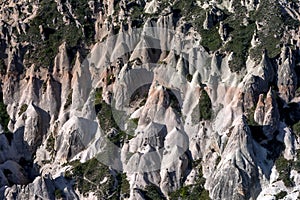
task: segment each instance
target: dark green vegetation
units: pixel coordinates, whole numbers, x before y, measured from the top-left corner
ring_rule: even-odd
[[[236,72],[242,69],[246,65],[246,61],[248,56],[248,51],[251,45],[251,41],[255,28],[255,23],[251,20],[247,26],[243,25],[240,19],[228,18],[228,23],[229,29],[231,29],[232,40],[229,41],[224,47],[226,51],[233,52],[232,60],[230,61],[229,62],[229,66],[231,70],[231,71]]]
[[[207,190],[206,191],[204,187],[205,181],[205,177],[204,179],[202,171],[202,167],[201,165],[197,165],[198,173],[198,177],[196,177],[196,183],[193,185],[184,186],[177,190],[171,193],[170,194],[170,199],[192,200],[200,200],[198,199],[204,200],[208,200],[210,199],[209,194]]]
[[[111,106],[102,100],[102,88],[97,88],[95,91],[95,102],[94,102],[97,115],[101,128],[105,133],[106,134],[108,134],[107,137],[111,142],[118,146],[122,146],[123,143],[127,140],[131,139],[132,137],[133,136],[127,134],[126,132],[121,129],[120,125],[123,125],[122,121],[126,117],[124,112],[116,110]],[[131,128],[135,128],[133,120],[133,125],[130,121],[131,127]],[[133,131],[132,129],[131,132]]]
[[[221,48],[222,44],[222,41],[218,32],[221,23],[216,20],[208,30],[203,29],[203,24],[205,20],[206,14],[211,7],[205,10],[196,5],[196,0],[189,0],[187,1],[177,1],[173,6],[174,11],[185,17],[188,22],[199,32],[202,38],[201,45],[210,51],[215,51],[219,49],[222,51],[233,52],[233,56],[229,64],[231,71],[236,72],[240,71],[241,69],[245,67],[247,58],[250,55],[256,62],[260,61],[263,50],[267,50],[269,57],[274,58],[280,53],[280,49],[281,39],[285,28],[297,28],[300,24],[282,11],[280,6],[277,1],[271,0],[262,1],[260,4],[259,9],[250,12],[248,17],[247,14],[248,12],[245,6],[242,6],[240,1],[236,0],[233,2],[235,13],[231,13],[226,10],[220,10],[223,14],[220,20],[222,21],[231,39]],[[259,45],[250,51],[251,44],[251,40],[255,32],[257,33],[256,37],[260,41]],[[260,23],[260,30],[256,30],[256,21]]]
[[[197,124],[202,120],[210,120],[212,117],[213,112],[212,108],[212,104],[210,98],[207,93],[203,88],[201,91],[201,93],[199,98],[199,102],[198,104],[194,109],[191,116],[192,118],[192,122],[193,124]]]
[[[1,124],[4,131],[6,132],[10,131],[8,129],[8,124],[10,120],[10,118],[7,112],[7,106],[4,104],[3,99],[3,94],[1,91],[0,96],[0,124]]]
[[[5,62],[3,58],[0,58],[0,74],[5,74],[5,73],[7,69]]]
[[[131,107],[140,107],[144,106],[148,97],[148,93],[150,88],[150,84],[147,84],[139,88],[132,94],[130,98],[129,105]]]
[[[130,186],[125,174],[121,174],[117,172],[112,173],[110,169],[106,166],[101,163],[95,158],[94,158],[84,163],[80,163],[78,160],[69,163],[72,167],[72,169],[66,172],[65,177],[68,179],[73,179],[75,182],[74,187],[78,189],[82,194],[87,195],[87,193],[92,192],[96,195],[101,199],[107,199],[110,195],[111,199],[120,199],[120,196],[127,197],[129,196],[129,190]],[[116,176],[111,175],[116,173]]]
[[[245,66],[249,48],[251,44],[250,43],[255,29],[255,25],[254,21],[250,21],[248,25],[246,26],[242,24],[243,17],[241,15],[245,15],[245,7],[239,6],[240,11],[237,12],[237,14],[233,14],[226,11],[219,11],[222,12],[224,25],[229,33],[232,39],[221,49],[222,51],[233,52],[233,58],[229,64],[231,71],[237,72]],[[220,22],[214,22],[208,31],[203,28],[203,26],[207,11],[203,9],[196,5],[196,1],[190,0],[187,2],[179,1],[176,3],[174,5],[175,10],[179,10],[183,16],[186,16],[187,21],[199,32],[202,38],[201,45],[205,47],[208,51],[215,51],[221,48],[222,44],[221,38],[218,32],[220,26]],[[236,2],[237,6],[241,3]]]
[[[192,81],[193,75],[189,74],[187,74],[186,77],[187,81],[190,82]]]
[[[55,137],[54,139],[53,134],[50,134],[50,135],[47,140],[46,146],[46,150],[50,152],[52,157],[53,155],[54,157],[55,151],[55,147],[54,149],[55,145]]]
[[[209,50],[211,51],[215,51],[219,49],[221,47],[222,43],[222,41],[218,32],[218,27],[216,26],[208,30],[204,30],[200,31],[202,38],[201,44]]]
[[[66,101],[64,105],[64,110],[66,110],[72,103],[72,98],[73,90],[72,88],[68,95]]]
[[[280,48],[281,40],[283,33],[285,27],[293,28],[298,27],[299,24],[297,23],[287,15],[284,15],[278,2],[273,0],[267,0],[261,2],[259,8],[255,11],[250,12],[250,16],[248,18],[246,15],[247,11],[245,7],[241,5],[240,1],[236,0],[233,4],[235,7],[235,14],[233,15],[228,13],[228,17],[224,21],[225,24],[228,24],[230,33],[232,40],[228,42],[225,46],[225,50],[233,52],[233,60],[229,64],[231,71],[239,71],[245,66],[248,55],[256,61],[260,61],[263,50],[267,50],[269,57],[273,58],[277,56],[280,52]],[[260,43],[260,44],[250,51],[249,50],[251,46],[251,42],[252,36],[256,31],[256,37]],[[255,21],[261,24],[260,26],[260,30],[256,29]],[[246,25],[242,20],[247,19]]]
[[[139,118],[135,118],[133,119],[129,119],[128,123],[127,124],[127,133],[132,136],[135,134],[134,132],[136,129],[138,125]]]
[[[300,121],[299,121],[293,125],[292,128],[294,133],[298,136],[300,136]]]
[[[285,191],[280,191],[279,193],[275,195],[276,200],[278,200],[284,198],[287,194],[287,192]]]
[[[109,168],[107,166],[103,165],[95,158],[92,159],[84,163],[80,163],[79,161],[74,161],[69,164],[72,166],[72,170],[66,172],[65,177],[70,179],[74,179],[75,181],[75,188],[77,188],[80,192],[81,193],[85,195],[89,192],[95,192],[95,194],[102,197],[107,196],[112,193],[113,189],[114,181],[114,179],[110,172]],[[103,185],[99,183],[106,177],[109,179]]]
[[[130,185],[127,179],[126,178],[126,174],[124,173],[119,173],[117,176],[118,186],[117,191],[119,191],[122,197],[127,198],[129,198],[130,194]]]
[[[77,43],[77,45],[80,41],[84,41],[88,43],[89,44],[93,42],[94,40],[95,31],[94,28],[94,19],[92,19],[92,12],[89,7],[88,2],[89,1],[83,0],[69,0],[69,2],[72,6],[74,14],[75,14],[76,18],[82,26],[83,30],[83,37],[80,35],[73,41]],[[67,9],[65,5],[64,3],[64,9]],[[62,2],[66,2],[66,0],[62,0]]]
[[[153,184],[150,184],[146,186],[144,190],[142,190],[142,194],[143,194],[145,199],[148,200],[164,200],[166,199],[163,195],[159,187]]]
[[[254,120],[255,107],[252,107],[252,108],[248,110],[247,115],[247,124],[250,126],[256,126],[260,125]]]
[[[250,52],[250,56],[256,60],[259,60],[261,55],[261,50],[266,49],[269,56],[272,58],[276,56],[280,53],[281,38],[283,34],[285,28],[295,28],[299,26],[299,22],[294,21],[289,15],[283,13],[279,4],[278,1],[272,0],[268,0],[266,1],[261,1],[260,3],[261,5],[257,11],[253,13],[252,18],[261,23],[261,30],[257,32],[257,35],[261,44],[254,49]]]
[[[222,43],[222,41],[219,34],[218,35],[218,30],[219,24],[213,24],[213,28],[212,26],[208,31],[203,28],[203,24],[205,20],[206,15],[206,11],[198,6],[196,5],[196,1],[194,0],[188,0],[186,1],[177,1],[173,6],[174,11],[179,13],[180,15],[185,17],[188,22],[200,33],[202,38],[201,43],[204,47],[210,51],[215,51],[221,47]]]
[[[30,22],[30,26],[27,31],[27,34],[20,35],[20,40],[29,42],[30,44],[27,48],[27,53],[24,58],[25,58],[27,65],[35,63],[36,68],[43,67],[52,69],[55,56],[58,52],[58,48],[63,42],[67,43],[70,58],[74,57],[76,51],[84,46],[84,43],[89,44],[94,40],[94,24],[91,16],[91,12],[88,7],[88,2],[84,0],[73,0],[69,1],[73,7],[77,20],[84,26],[82,27],[78,26],[65,5],[65,1],[62,1],[64,13],[67,13],[67,17],[70,21],[70,25],[63,22],[63,17],[57,10],[57,5],[55,1],[50,1],[42,0],[40,3],[41,5],[37,16]],[[43,34],[40,34],[40,26],[43,30]]]
[[[55,189],[55,193],[54,191],[55,197],[56,199],[60,199],[60,198],[64,197],[64,195],[62,191],[58,189]]]
[[[169,100],[169,106],[172,107],[173,111],[178,115],[181,116],[181,106],[178,99],[177,100],[177,96],[175,94],[175,90],[174,93],[171,89],[167,88],[166,90],[168,94]]]
[[[26,111],[28,107],[28,105],[27,104],[23,104],[20,109],[18,114],[19,116],[23,114],[25,111],[26,113]]]
[[[284,183],[286,187],[291,187],[295,185],[294,181],[290,178],[291,169],[292,170],[296,170],[299,174],[300,170],[300,152],[298,149],[296,152],[296,156],[297,160],[296,161],[292,160],[286,160],[281,154],[279,157],[275,162],[276,168],[279,173],[279,180],[282,180]]]
[[[291,187],[293,186],[293,182],[290,178],[290,174],[292,167],[292,162],[287,160],[281,155],[275,162],[276,168],[279,173],[279,180],[282,180],[284,183],[286,187]]]
[[[132,26],[137,28],[141,28],[144,23],[144,18],[148,15],[143,12],[145,6],[142,1],[132,1],[126,5],[129,10],[130,14],[130,18],[132,22]],[[115,11],[118,12],[119,8],[120,9],[119,5],[119,1],[116,1],[114,2],[115,6]],[[116,31],[115,29],[115,32],[118,32],[119,27],[118,26]],[[114,13],[117,15],[119,13]]]
[[[254,33],[255,27],[255,21],[248,20],[247,24],[243,24],[243,19],[248,17],[246,17],[247,9],[241,5],[240,1],[234,1],[233,5],[235,6],[235,14],[231,13],[226,10],[223,10],[224,15],[223,19],[223,26],[229,36],[226,36],[231,38],[221,49],[222,53],[224,51],[229,52],[233,52],[232,60],[228,62],[231,71],[236,72],[241,70],[245,66],[247,57],[248,55],[248,51],[251,45],[251,40]]]

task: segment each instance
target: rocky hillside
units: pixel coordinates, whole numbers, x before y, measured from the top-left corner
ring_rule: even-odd
[[[227,0],[199,1],[139,0],[135,1],[115,0],[3,0],[0,4],[0,77],[0,199],[173,199],[187,200],[196,199],[232,200],[237,199],[300,199],[300,2],[296,0]]]

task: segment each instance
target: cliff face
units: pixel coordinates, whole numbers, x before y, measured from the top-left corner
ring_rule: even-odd
[[[0,65],[1,87],[0,118],[1,129],[0,140],[0,199],[200,199],[250,199],[299,198],[300,172],[299,122],[300,118],[299,91],[300,4],[296,1],[271,0],[261,1],[174,1],[106,1],[60,0],[54,1],[36,0],[10,1],[0,2]]]

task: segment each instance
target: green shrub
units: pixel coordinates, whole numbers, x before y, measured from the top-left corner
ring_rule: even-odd
[[[255,23],[251,20],[247,26],[241,25],[242,24],[241,19],[237,20],[237,19],[229,19],[227,20],[229,27],[230,30],[231,28],[231,32],[230,34],[232,39],[227,43],[226,42],[225,49],[226,51],[233,52],[233,56],[231,61],[229,62],[229,66],[231,70],[231,71],[235,72],[239,71],[246,66],[246,61],[249,54],[249,48],[251,47],[251,43],[252,37],[254,33],[255,27]]]
[[[298,136],[300,135],[300,121],[298,121],[298,122],[294,124],[292,128],[293,128],[293,132]]]
[[[205,20],[206,14],[206,10],[198,6],[196,1],[194,0],[189,0],[185,1],[177,1],[173,6],[174,11],[179,11],[182,16],[184,16],[188,23],[189,22],[200,34],[202,39],[200,44],[210,51],[215,51],[221,47],[222,43],[221,37],[220,36],[218,32],[218,28],[217,24],[214,24],[213,27],[208,30],[203,29],[203,24]]]
[[[168,94],[169,98],[169,106],[173,108],[173,110],[177,115],[181,116],[181,106],[177,97],[171,89],[167,88],[166,90]]]
[[[210,51],[215,51],[219,49],[222,45],[222,41],[220,36],[218,32],[218,27],[215,26],[208,30],[206,30],[202,29],[200,32],[202,38],[201,42],[201,46],[202,45]]]
[[[296,161],[293,162],[292,169],[296,170],[299,174],[300,172],[300,150],[298,150],[300,149],[296,150]]]
[[[292,180],[290,178],[290,174],[292,169],[293,163],[292,161],[287,160],[281,155],[275,162],[276,168],[279,174],[279,175],[278,179],[283,181],[286,187],[290,187],[294,186],[294,184]]]
[[[250,126],[256,126],[260,125],[254,120],[255,107],[254,107],[250,109],[249,109],[248,113],[246,115],[247,120],[247,124]]]
[[[42,93],[44,94],[46,92],[47,88],[47,82],[45,80],[42,85]]]
[[[0,74],[5,74],[7,69],[6,64],[5,66],[5,62],[3,58],[0,58]]]
[[[10,120],[10,118],[7,112],[7,107],[3,102],[2,98],[1,97],[0,104],[0,124],[2,125],[4,132],[8,132],[9,131],[8,128],[8,124]],[[0,96],[2,97],[2,93]]]
[[[143,193],[146,200],[162,200],[166,199],[163,195],[160,189],[160,188],[153,184],[150,184],[149,186],[148,184],[142,192]]]
[[[127,179],[126,178],[126,174],[124,173],[119,176],[121,176],[121,180],[120,187],[121,185],[120,189],[120,193],[126,198],[126,197],[128,198],[130,194],[130,185]]]
[[[198,173],[198,177],[196,179],[196,183],[192,185],[184,186],[177,190],[172,192],[169,195],[171,200],[172,199],[191,200],[197,200],[199,199],[204,200],[208,200],[210,199],[209,194],[209,192],[204,188],[205,180],[202,173],[202,166],[199,164],[197,167],[199,171]]]
[[[287,192],[285,191],[280,191],[279,193],[275,195],[276,200],[283,199],[287,194]]]
[[[55,198],[58,199],[59,199],[63,198],[64,194],[63,193],[60,189],[55,189],[54,194],[55,194]]]
[[[72,98],[73,90],[72,88],[68,95],[66,101],[64,105],[64,110],[66,110],[72,103]]]
[[[212,108],[212,104],[210,99],[207,93],[203,88],[201,91],[201,93],[199,98],[199,102],[198,104],[194,109],[191,115],[193,125],[198,123],[202,120],[210,120],[212,117],[213,112]]]
[[[36,69],[42,67],[52,69],[54,64],[54,59],[58,52],[58,47],[65,41],[70,52],[75,52],[82,46],[82,42],[89,44],[94,40],[94,22],[91,17],[92,14],[88,6],[88,2],[83,0],[75,1],[73,0],[69,1],[73,7],[73,11],[77,19],[83,26],[83,32],[81,27],[77,27],[75,20],[70,17],[71,21],[69,25],[66,25],[63,21],[63,16],[57,11],[57,3],[54,1],[50,1],[42,0],[36,17],[31,21],[26,34],[20,34],[19,38],[22,42],[26,41],[30,43],[25,58],[29,65],[33,63],[36,65]],[[44,41],[42,38],[39,27],[42,24],[44,31]],[[63,10],[68,10],[65,5],[65,1],[62,1]],[[71,59],[75,55],[69,55]]]
[[[268,54],[271,58],[276,57],[280,52],[281,37],[282,37],[285,28],[292,29],[298,26],[299,22],[294,21],[289,15],[284,14],[281,10],[281,5],[276,1],[262,1],[257,11],[253,13],[252,18],[260,22],[264,22],[264,25],[262,26],[262,30],[258,32],[258,37],[261,42],[261,44],[255,48],[251,50],[250,55],[253,58],[257,61],[261,60],[262,50],[267,49]]]
[[[126,132],[131,135],[128,136],[130,136],[134,135],[134,131],[135,131],[138,125],[139,118],[132,118],[134,119],[130,119],[127,124],[127,128]],[[130,138],[131,140],[131,137]]]
[[[100,88],[96,88],[95,91],[95,99],[94,104],[96,105],[101,104],[103,100],[102,99],[102,90],[104,89]]]
[[[55,149],[54,150],[55,143],[55,139],[51,133],[47,140],[46,145],[46,150],[52,154],[53,156]]]
[[[221,156],[218,156],[216,160],[216,167],[217,167],[221,160]]]
[[[210,200],[208,191],[205,190],[204,186],[205,182],[205,178],[203,176],[201,162],[201,160],[196,160],[198,161],[194,161],[192,165],[194,169],[198,170],[198,175],[195,180],[195,184],[186,186],[184,186],[175,191],[174,191],[169,194],[171,200],[172,199],[191,200],[195,200],[199,199],[204,200]]]
[[[90,192],[94,192],[95,194],[104,198],[105,196],[109,196],[112,192],[113,191],[114,179],[110,172],[109,168],[106,166],[102,164],[95,158],[94,158],[84,163],[81,163],[77,160],[70,163],[71,167],[72,166],[71,170],[66,172],[65,175],[66,178],[75,180],[75,188],[77,188],[80,192],[81,193],[85,195]],[[105,183],[100,185],[100,181],[102,181],[106,176],[109,180]]]
[[[99,121],[100,125],[102,129],[106,134],[112,130],[112,129],[116,129],[116,134],[112,134],[107,136],[108,139],[113,143],[118,146],[122,146],[125,140],[133,138],[131,137],[133,136],[128,134],[124,131],[123,131],[117,122],[121,122],[120,123],[124,120],[126,120],[125,112],[116,110],[108,104],[103,101],[98,104],[94,105],[97,113],[97,117]]]
[[[187,74],[186,77],[187,81],[190,82],[192,81],[193,75],[189,74]]]
[[[26,111],[28,107],[28,105],[27,104],[23,104],[20,109],[18,115],[21,116],[25,111],[26,113]]]

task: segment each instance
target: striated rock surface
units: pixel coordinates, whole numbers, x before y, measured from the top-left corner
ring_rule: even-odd
[[[300,144],[300,108],[299,87],[300,65],[299,2],[282,0],[250,1],[156,1],[68,0],[64,1],[28,0],[16,1],[8,0],[0,3],[0,90],[0,199],[210,199],[297,199],[300,195]]]

